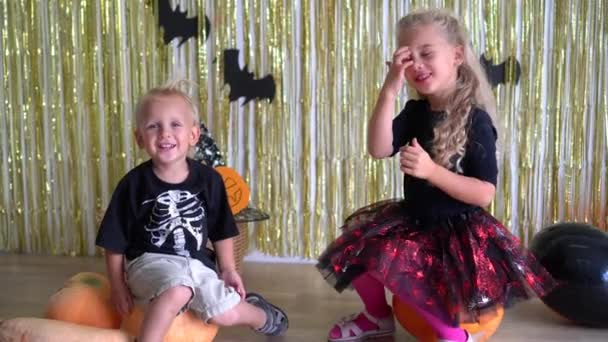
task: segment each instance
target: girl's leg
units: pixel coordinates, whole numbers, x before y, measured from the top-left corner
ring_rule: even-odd
[[[413,308],[431,327],[436,334],[438,338],[451,341],[463,341],[463,342],[467,340],[467,335],[465,331],[459,327],[455,327],[449,324],[443,319],[432,314],[426,310],[421,308],[415,304],[408,298],[399,297],[400,300]]]
[[[391,309],[386,300],[384,287],[383,283],[379,280],[377,275],[370,273],[366,273],[353,281],[353,285],[363,302],[368,313],[373,316],[380,319],[385,318],[391,314]],[[453,327],[444,320],[419,307],[412,301],[408,298],[400,298],[400,300],[409,305],[429,324],[439,339],[443,339],[453,341],[466,341],[467,337],[466,332],[462,329],[458,327]],[[360,313],[353,322],[364,331],[378,329],[378,325],[372,322],[364,315]],[[342,337],[340,328],[335,326],[330,332],[330,338],[337,338]]]
[[[375,317],[383,318],[391,314],[391,309],[387,302],[385,294],[385,288],[383,284],[369,273],[365,273],[353,281],[353,285],[363,302],[368,313]]]
[[[353,281],[353,285],[364,304],[366,311],[372,316],[378,319],[386,318],[391,315],[392,311],[386,300],[384,285],[378,280],[368,273],[364,273]],[[363,331],[375,330],[379,328],[377,324],[369,320],[365,314],[361,313],[352,321]],[[342,337],[342,332],[339,326],[335,325],[329,333],[329,337],[335,339]]]
[[[418,306],[409,298],[398,297],[401,301],[411,306],[431,327],[439,339],[444,339],[452,341],[466,341],[467,336],[465,331],[458,327],[454,327],[445,322],[448,320],[436,316]],[[369,273],[368,276],[380,284],[379,275],[375,273]]]

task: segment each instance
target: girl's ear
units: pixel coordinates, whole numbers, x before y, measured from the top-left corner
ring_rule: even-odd
[[[455,64],[455,66],[459,66],[463,64],[465,60],[465,54],[464,47],[462,46],[458,46],[454,48]]]

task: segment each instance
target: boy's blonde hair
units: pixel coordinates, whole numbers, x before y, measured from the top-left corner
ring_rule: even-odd
[[[171,81],[159,87],[154,88],[150,90],[140,98],[136,106],[135,115],[135,119],[136,129],[139,129],[147,111],[149,104],[154,100],[160,97],[167,97],[174,96],[179,97],[185,101],[191,111],[194,124],[198,126],[200,122],[198,109],[191,97],[188,94],[185,89],[189,86],[196,86],[193,82],[186,80],[177,80],[175,81]]]
[[[475,106],[485,110],[495,123],[496,102],[489,83],[481,65],[473,50],[466,31],[457,18],[448,11],[439,9],[417,11],[409,14],[401,19],[398,24],[399,38],[407,31],[419,26],[433,24],[439,28],[448,42],[454,45],[464,47],[464,61],[458,68],[456,88],[449,98],[445,109],[446,113],[446,119],[440,122],[434,129],[434,137],[432,150],[435,161],[445,167],[451,168],[455,165],[460,170],[460,162],[464,156],[467,139],[467,127],[471,110]],[[457,161],[452,160],[453,156],[457,156]]]

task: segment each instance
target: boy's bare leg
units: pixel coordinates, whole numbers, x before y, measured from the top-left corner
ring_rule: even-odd
[[[209,322],[221,326],[245,325],[257,330],[265,325],[266,319],[266,313],[259,308],[242,300],[240,303],[230,310],[214,317]]]
[[[190,288],[183,286],[179,286],[167,290],[151,302],[144,315],[144,318],[140,330],[138,341],[145,342],[159,342],[163,341],[164,337],[173,321],[192,296],[192,292]]]
[[[222,314],[212,318],[211,322],[221,326],[246,325],[261,333],[274,336],[283,334],[289,328],[289,322],[286,314],[279,308],[270,303],[259,294],[251,293],[246,295],[246,300],[241,302],[232,309]]]

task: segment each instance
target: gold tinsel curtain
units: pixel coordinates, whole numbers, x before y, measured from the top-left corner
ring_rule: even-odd
[[[499,63],[514,55],[521,64],[521,82],[502,84],[496,89],[502,129],[501,179],[493,212],[525,241],[546,224],[568,220],[588,222],[606,230],[607,209],[608,123],[607,0],[515,1],[506,0],[376,1],[182,0],[178,1],[190,16],[209,17],[212,30],[205,40],[203,20],[199,20],[199,36],[178,47],[178,40],[164,46],[152,1],[93,0],[0,1],[0,72],[3,84],[0,88],[0,250],[65,254],[94,254],[95,214],[106,206],[113,188],[122,175],[144,157],[133,143],[131,117],[135,100],[145,90],[170,78],[184,77],[197,81],[202,116],[232,166],[244,175],[252,188],[254,205],[269,212],[272,219],[257,225],[255,244],[261,251],[272,254],[314,257],[334,238],[344,217],[366,203],[401,195],[401,178],[395,160],[374,161],[365,154],[367,120],[386,71],[384,63],[393,53],[396,20],[415,7],[446,6],[463,18],[477,50]],[[240,48],[240,59],[258,78],[272,73],[278,87],[274,102],[229,103],[223,79],[223,49]],[[402,106],[406,100],[405,93],[396,105]]]

